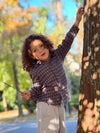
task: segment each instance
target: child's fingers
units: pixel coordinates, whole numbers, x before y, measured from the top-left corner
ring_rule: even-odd
[[[23,91],[25,92],[21,92],[21,95],[26,95],[30,93],[27,91]]]
[[[25,92],[22,92],[21,95],[22,96],[26,95]]]
[[[22,97],[26,100],[28,100],[30,97],[27,95],[22,95]]]
[[[24,92],[22,92],[21,95],[24,99],[28,100],[31,96],[30,92],[26,91]]]
[[[84,8],[82,7],[80,7],[78,11],[79,14],[83,14],[84,12]]]
[[[29,98],[28,94],[27,96],[26,94],[24,98],[26,99],[24,100],[26,100],[30,99]]]
[[[80,13],[83,9],[84,11],[84,7],[80,7],[79,10]]]

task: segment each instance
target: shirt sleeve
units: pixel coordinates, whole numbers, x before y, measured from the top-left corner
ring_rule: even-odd
[[[32,86],[30,91],[31,93],[31,99],[33,100],[37,100],[37,99],[41,93],[42,91],[41,90],[42,86],[39,81],[38,77],[35,75],[36,76],[31,76],[31,73],[30,76],[32,79]]]
[[[56,55],[61,59],[64,60],[64,59],[66,55],[70,49],[74,39],[77,34],[79,30],[79,28],[74,25],[73,25],[69,31],[66,35],[64,41],[63,39],[62,44],[58,45],[58,47],[55,51]]]

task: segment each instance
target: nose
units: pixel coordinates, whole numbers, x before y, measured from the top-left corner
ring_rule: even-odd
[[[40,54],[42,52],[42,48],[41,48],[38,49]]]

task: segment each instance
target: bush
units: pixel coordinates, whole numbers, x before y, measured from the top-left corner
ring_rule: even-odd
[[[0,105],[0,112],[3,112],[4,110],[3,102],[1,100]]]
[[[72,94],[70,102],[71,108],[72,109],[73,108],[78,109],[79,105],[79,97],[80,83],[80,76],[74,75],[76,74],[71,74],[70,79],[71,77],[71,82]]]
[[[70,77],[71,79],[71,83],[72,91],[72,95],[77,94],[79,94],[80,84],[80,76],[78,76],[73,74],[72,73]]]
[[[72,108],[78,109],[79,105],[79,93],[75,94],[71,97],[70,105],[72,110]]]
[[[31,113],[33,113],[36,107],[36,102],[34,102],[31,100],[24,100],[23,98],[23,104],[26,109]]]

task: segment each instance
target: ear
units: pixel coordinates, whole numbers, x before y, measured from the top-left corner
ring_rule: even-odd
[[[32,50],[28,49],[28,53],[31,58],[34,59],[35,59],[33,55],[32,57],[31,51]]]

